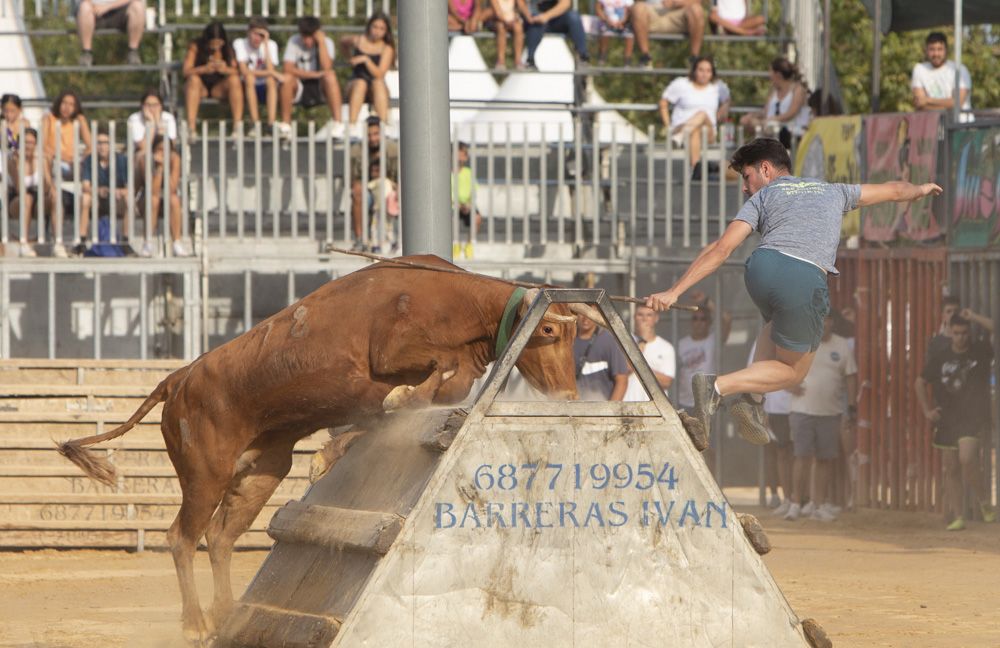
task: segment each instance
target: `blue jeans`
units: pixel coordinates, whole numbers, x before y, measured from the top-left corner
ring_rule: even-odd
[[[583,60],[590,60],[587,51],[586,37],[580,16],[576,11],[570,10],[544,24],[525,24],[525,34],[529,63],[534,65],[534,54],[545,33],[554,33],[569,34],[577,54]]]

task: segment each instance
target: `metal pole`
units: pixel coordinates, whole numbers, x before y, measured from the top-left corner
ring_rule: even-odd
[[[821,94],[821,112],[825,113],[830,92],[831,76],[831,66],[832,62],[831,55],[831,4],[830,0],[824,0],[823,27],[823,51],[824,55],[823,64],[823,84]],[[876,5],[880,0],[876,0]]]
[[[399,2],[397,6],[399,23],[400,105],[406,107],[401,112],[401,145],[402,204],[406,207],[402,220],[404,254],[431,253],[451,261],[451,235],[449,221],[449,102],[446,4],[437,2]]]
[[[953,93],[952,123],[959,123],[959,118],[961,107],[960,93],[961,67],[962,63],[963,27],[963,0],[955,0],[954,7],[954,17],[955,45],[954,49],[955,73]]]
[[[880,108],[881,58],[882,32],[881,21],[882,23],[882,0],[875,0],[874,4],[873,49],[872,76],[871,101],[871,113],[877,113]],[[822,107],[823,113],[827,112],[825,102]]]

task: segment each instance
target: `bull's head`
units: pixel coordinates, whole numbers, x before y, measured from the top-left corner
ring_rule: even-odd
[[[589,305],[556,303],[550,306],[515,364],[528,383],[536,389],[555,399],[576,400],[575,362],[573,345],[576,334],[577,317],[573,313],[580,313],[602,324],[604,320],[596,309]],[[539,293],[539,289],[530,289],[525,293],[519,308],[519,315],[522,319]]]

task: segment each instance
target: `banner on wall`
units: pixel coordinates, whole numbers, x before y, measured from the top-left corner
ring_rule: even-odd
[[[874,115],[865,118],[866,145],[865,183],[875,183],[902,180],[917,184],[932,182],[942,183],[943,179],[936,178],[937,151],[940,114],[936,112]],[[936,212],[942,201],[925,199],[913,202],[889,202],[862,208],[863,237],[868,241],[889,242],[901,239],[907,241],[927,241],[943,236]]]
[[[811,177],[833,182],[856,184],[861,182],[861,171],[860,162],[862,123],[860,115],[814,118],[799,144],[795,162],[795,175],[802,177]],[[841,234],[843,239],[859,234],[860,211],[856,210],[845,214]]]
[[[952,181],[951,203],[952,215],[950,234],[951,244],[957,246],[980,246],[1000,245],[1000,169],[1000,128],[995,127],[953,131],[951,135],[951,162],[950,177]]]

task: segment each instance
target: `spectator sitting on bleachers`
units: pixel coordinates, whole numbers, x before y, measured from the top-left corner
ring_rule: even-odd
[[[89,124],[84,115],[82,106],[76,91],[64,90],[56,98],[49,111],[43,115],[41,126],[43,132],[45,161],[50,165],[56,159],[56,140],[59,139],[59,152],[62,175],[64,180],[72,179],[72,165],[74,160],[89,154],[92,143]],[[74,125],[77,125],[79,141],[83,148],[78,151],[74,150]]]
[[[778,138],[786,148],[791,148],[793,138],[800,138],[807,128],[812,116],[812,111],[808,104],[809,93],[795,65],[786,58],[778,57],[773,60],[770,67],[771,90],[762,110],[744,115],[739,122],[743,127],[764,128],[763,134]]]
[[[534,55],[545,33],[560,33],[569,35],[579,60],[586,65],[589,61],[585,31],[579,13],[571,8],[571,0],[527,0],[527,7],[524,0],[519,0],[526,21],[527,63],[529,68],[535,68]]]
[[[356,123],[364,102],[369,100],[382,123],[388,122],[389,112],[389,91],[384,77],[395,61],[395,46],[389,17],[381,11],[376,11],[369,17],[363,34],[344,37],[341,41],[341,45],[352,66],[352,72],[347,87],[347,93],[349,105],[349,120],[352,131],[351,135],[360,138],[362,134],[360,124]]]
[[[22,128],[27,129],[31,127],[30,123],[23,115],[21,98],[15,94],[4,94],[0,99],[0,114],[4,128],[3,134],[6,139],[7,151],[12,153],[17,151],[19,147],[20,132]]]
[[[96,173],[98,217],[111,216],[111,158],[112,152],[108,129],[106,123],[99,126],[97,136],[97,168]],[[80,215],[80,243],[72,250],[76,256],[83,256],[86,251],[93,197],[94,169],[93,156],[88,156],[81,164],[82,195]],[[125,228],[124,235],[128,236],[128,218],[125,218],[127,209],[126,205],[128,161],[125,154],[114,151],[114,195],[116,206],[115,214],[124,217]]]
[[[95,31],[100,28],[112,28],[127,33],[128,47],[126,63],[130,66],[143,64],[138,50],[145,27],[146,15],[146,6],[144,0],[82,0],[75,4],[77,28],[82,50],[79,60],[80,65],[90,67],[93,63],[92,44]]]
[[[145,212],[145,194],[149,191],[151,207],[147,215],[145,234],[145,240],[140,252],[140,256],[147,257],[153,256],[153,242],[157,233],[158,221],[163,209],[164,169],[164,139],[158,135],[152,140],[151,149],[150,184],[146,185],[146,156],[140,156],[136,164],[136,183],[137,191],[135,204],[140,213]],[[181,238],[182,213],[180,195],[180,179],[181,171],[180,156],[176,150],[171,147],[169,166],[169,226],[174,256],[191,256]]]
[[[187,122],[192,137],[197,137],[197,116],[200,103],[205,98],[210,97],[221,100],[228,99],[234,124],[241,124],[243,109],[243,95],[235,53],[228,40],[225,29],[221,22],[213,21],[206,25],[201,36],[189,44],[183,65],[183,75],[185,79],[185,105]]]
[[[461,32],[465,34],[473,34],[478,30],[482,23],[481,14],[479,6],[479,0],[447,0],[448,30],[452,32]]]
[[[717,80],[714,62],[710,57],[697,57],[693,62],[688,76],[675,78],[664,90],[659,103],[659,112],[663,123],[676,146],[686,146],[689,138],[689,157],[693,170],[692,179],[701,179],[700,165],[702,141],[701,134],[703,129],[707,130],[707,140],[710,145],[716,141],[716,133],[719,121],[727,119],[730,102],[730,91],[725,83]],[[673,109],[668,115],[668,104],[672,105]]]
[[[748,4],[748,0],[713,0],[713,6],[709,15],[709,21],[725,33],[746,36],[758,36],[766,33],[766,17],[759,15],[750,15]]]
[[[513,49],[514,65],[516,69],[525,69],[522,57],[524,42],[524,26],[516,5],[516,0],[487,0],[488,4],[482,11],[482,19],[485,26],[497,34],[496,45],[497,55],[495,67],[499,70],[506,70],[506,57],[508,32],[513,35]]]
[[[45,202],[43,206],[46,211],[51,210],[51,194],[43,188],[51,186],[50,166],[43,164],[37,150],[37,130],[28,127],[24,133],[24,146],[23,153],[9,156],[7,161],[8,193],[7,197],[10,217],[16,219],[21,215],[20,195],[21,179],[23,179],[25,193],[24,216],[18,236],[20,241],[19,254],[25,257],[33,257],[37,254],[29,241],[32,237],[31,219],[35,212],[40,187],[42,187],[41,193]],[[23,175],[19,173],[20,156],[23,155],[24,166]]]
[[[177,126],[175,118],[171,113],[164,111],[163,101],[157,89],[148,89],[143,95],[140,102],[140,110],[133,113],[127,118],[127,125],[128,137],[132,144],[140,153],[144,150],[147,134],[147,124],[151,125],[153,132],[148,135],[150,139],[158,135],[170,139],[176,144],[177,138]]]
[[[942,32],[932,32],[926,37],[925,50],[926,61],[917,63],[912,70],[911,86],[913,105],[916,110],[942,110],[954,108],[954,89],[956,73],[954,61],[948,59],[947,38]],[[959,94],[962,122],[973,121],[971,113],[971,74],[963,63],[959,69]]]
[[[240,73],[243,79],[245,98],[251,120],[256,123],[260,121],[259,102],[265,103],[268,117],[268,125],[272,125],[277,116],[278,84],[285,82],[285,76],[279,70],[279,53],[277,43],[269,38],[269,26],[267,20],[261,17],[251,17],[248,22],[247,35],[234,41],[233,46]]]
[[[649,40],[649,33],[675,34],[686,33],[690,36],[690,50],[692,58],[699,56],[705,29],[705,16],[700,0],[648,0],[634,4],[632,14],[633,18],[632,25],[640,54],[639,65],[648,68],[652,67]]]
[[[610,42],[610,35],[613,33],[625,39],[624,57],[626,67],[631,65],[634,43],[634,37],[630,27],[632,9],[634,5],[634,0],[597,0],[595,4],[596,14],[599,20],[598,29],[600,36],[598,65],[603,67],[606,63],[608,47]]]
[[[333,41],[323,33],[319,19],[314,16],[304,16],[298,19],[298,34],[292,36],[287,43],[283,59],[286,82],[282,84],[280,96],[281,108],[281,120],[277,125],[281,137],[288,137],[291,132],[290,123],[293,103],[310,108],[326,102],[331,114],[330,137],[343,138],[344,126],[341,120],[342,101],[340,87],[333,66],[335,50]],[[321,43],[326,47],[319,47]]]

